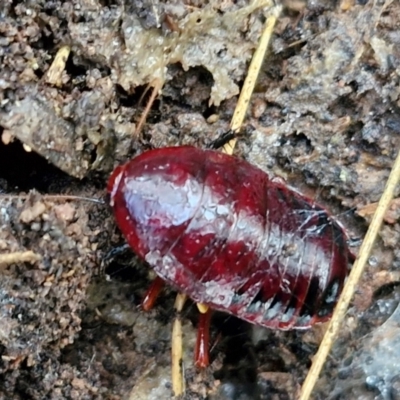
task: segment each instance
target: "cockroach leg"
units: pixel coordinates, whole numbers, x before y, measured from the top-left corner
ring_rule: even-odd
[[[196,344],[195,353],[195,365],[200,368],[206,368],[209,364],[209,335],[211,316],[212,310],[206,306],[202,305],[206,311],[200,313]]]
[[[196,303],[196,305],[198,309],[201,314],[205,314],[207,312],[209,308],[206,304],[200,303]]]
[[[156,277],[148,289],[142,301],[142,306],[143,310],[148,311],[153,307],[156,300],[158,296],[163,288],[165,284],[165,283],[160,277]]]

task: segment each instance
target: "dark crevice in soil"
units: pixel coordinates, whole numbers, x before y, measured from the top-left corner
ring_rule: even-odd
[[[85,179],[81,180],[72,177],[50,163],[44,158],[33,151],[27,152],[20,141],[16,140],[6,146],[0,141],[0,190],[6,191],[11,194],[13,191],[22,192],[27,192],[31,190],[35,190],[43,194],[60,194],[68,192],[71,194],[82,189],[88,193],[97,189],[103,191],[106,185],[103,173],[94,172],[90,173]]]
[[[19,141],[15,141],[7,145],[0,143],[0,179],[4,179],[7,183],[7,186],[10,191],[16,190],[21,191],[27,191],[35,189],[43,193],[48,193],[52,191],[56,182],[57,187],[70,185],[74,182],[80,182],[71,177],[49,163],[45,159],[34,152],[27,152]]]

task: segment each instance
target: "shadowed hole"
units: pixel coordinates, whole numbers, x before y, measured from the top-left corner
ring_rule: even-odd
[[[322,296],[322,300],[317,312],[318,317],[324,317],[331,314],[336,303],[338,297],[340,284],[338,279],[336,278],[331,281],[329,285],[324,292]]]
[[[299,315],[302,316],[312,316],[315,312],[315,305],[316,307],[315,300],[316,300],[319,287],[319,279],[316,277],[312,277],[314,278],[311,278],[310,286],[309,286],[305,300]]]

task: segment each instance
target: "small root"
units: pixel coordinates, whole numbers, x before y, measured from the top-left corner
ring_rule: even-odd
[[[153,88],[150,98],[138,122],[135,132],[135,136],[138,137],[142,128],[146,121],[147,117],[154,102],[162,87],[162,84],[160,80],[156,80],[149,84],[141,98],[139,102],[139,103],[143,100],[143,96],[147,93],[148,89],[152,86]]]

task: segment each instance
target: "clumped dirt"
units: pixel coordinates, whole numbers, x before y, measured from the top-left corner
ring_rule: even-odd
[[[167,288],[152,312],[141,312],[139,304],[153,273],[128,250],[119,250],[125,242],[116,228],[105,198],[105,185],[112,167],[150,148],[182,144],[210,147],[228,131],[240,87],[269,9],[266,1],[174,1],[51,1],[33,0],[19,3],[6,0],[0,11],[0,217],[0,373],[0,399],[147,399],[171,397],[170,343],[175,291]],[[284,177],[291,185],[327,207],[342,222],[356,246],[363,237],[400,145],[400,4],[395,1],[286,1],[235,152],[272,175]],[[305,332],[280,332],[256,328],[222,314],[214,314],[212,366],[199,373],[192,364],[197,310],[189,303],[182,316],[185,346],[186,399],[295,399],[325,329],[322,325]],[[400,206],[398,190],[338,341],[320,381],[315,398],[398,398],[398,368],[385,369],[372,347],[379,342],[398,353],[397,329],[399,268]],[[146,87],[162,87],[140,134],[135,129],[149,96]],[[61,48],[58,70],[50,70]]]

